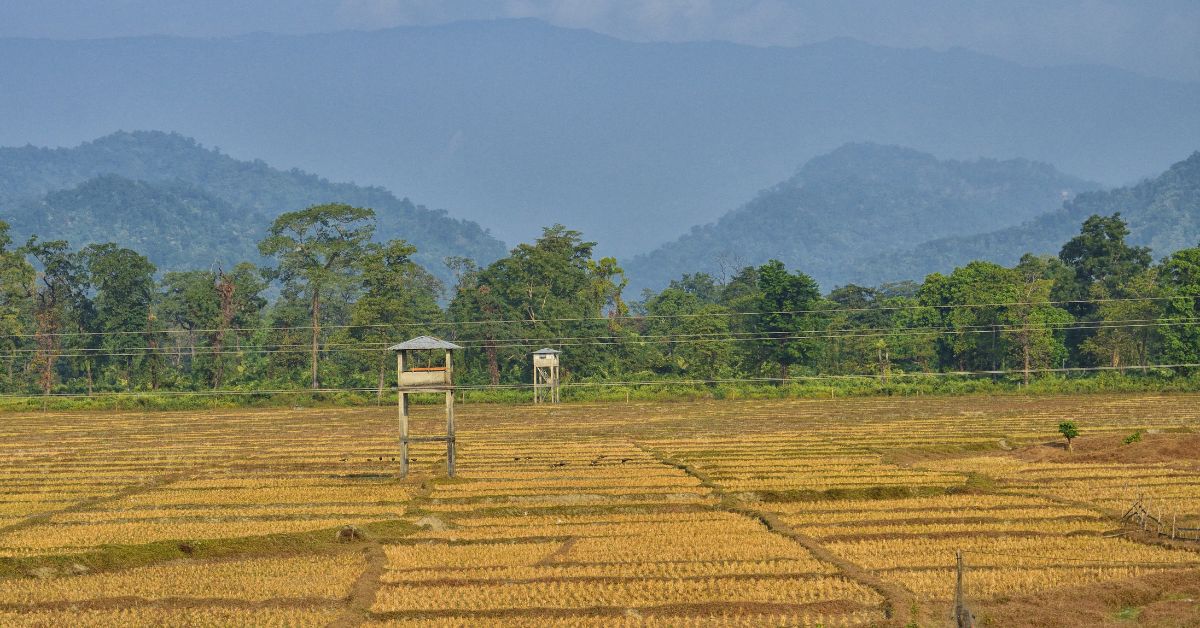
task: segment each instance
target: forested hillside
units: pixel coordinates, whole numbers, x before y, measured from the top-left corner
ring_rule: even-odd
[[[273,218],[283,212],[336,201],[375,209],[380,239],[404,238],[419,248],[414,258],[432,272],[448,278],[443,261],[446,256],[464,256],[485,263],[504,255],[505,246],[474,222],[450,218],[445,211],[426,209],[381,188],[333,182],[299,170],[282,171],[259,161],[239,161],[180,135],[155,132],[119,132],[71,149],[0,148],[0,217],[12,225],[14,238],[22,240],[33,232],[44,239],[64,239],[80,244],[112,241],[145,252],[161,270],[207,267],[217,262],[229,267],[240,260],[257,260],[256,244]]]
[[[933,240],[908,251],[869,258],[858,268],[866,284],[920,277],[928,273],[962,264],[973,259],[983,259],[1003,264],[1012,264],[1025,252],[1046,254],[1055,252],[1087,216],[1095,214],[1108,215],[1119,212],[1129,225],[1131,243],[1150,247],[1156,254],[1165,255],[1200,244],[1200,151],[1156,177],[1147,179],[1133,186],[1081,194],[1065,203],[1058,209],[1016,226],[986,233]]]
[[[1062,173],[1048,165],[1019,159],[1002,161],[984,159],[973,161],[938,160],[934,156],[906,148],[868,144],[851,144],[806,163],[792,178],[760,193],[756,198],[711,224],[697,227],[674,242],[630,261],[626,269],[633,288],[661,288],[667,281],[689,272],[719,273],[728,269],[775,259],[803,269],[828,288],[847,283],[871,283],[872,266],[861,263],[885,251],[900,251],[935,238],[979,233],[1017,224],[1057,207],[1066,198],[1097,185]],[[898,277],[918,280],[924,273]]]

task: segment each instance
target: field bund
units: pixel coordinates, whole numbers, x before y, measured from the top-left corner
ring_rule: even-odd
[[[410,478],[399,480],[395,407],[142,413],[7,413],[0,421],[0,625],[288,625],[860,625],[945,625],[953,604],[956,550],[964,554],[966,602],[983,625],[1194,625],[1200,621],[1200,544],[1122,528],[1118,520],[1136,499],[1177,528],[1200,527],[1200,395],[1094,395],[587,404],[516,406],[458,405],[458,478],[446,480],[441,443],[415,443]],[[412,435],[436,435],[444,426],[439,407],[417,407]],[[1072,453],[1058,445],[1057,425],[1073,419],[1082,430]],[[363,538],[339,543],[338,530],[354,525]]]

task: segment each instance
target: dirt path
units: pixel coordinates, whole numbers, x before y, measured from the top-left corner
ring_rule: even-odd
[[[363,551],[366,564],[363,571],[352,585],[348,604],[336,620],[329,624],[329,628],[347,628],[360,625],[371,616],[371,610],[381,583],[381,578],[386,570],[387,558],[382,545],[376,541],[370,541]]]

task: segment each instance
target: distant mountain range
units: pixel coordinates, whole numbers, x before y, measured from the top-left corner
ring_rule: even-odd
[[[883,280],[919,279],[932,270],[945,270],[976,257],[969,246],[960,251],[963,255],[925,259],[915,252],[902,268],[893,260],[880,260],[882,253],[901,253],[927,241],[954,236],[967,236],[1015,226],[1051,211],[1076,194],[1098,189],[1099,185],[1061,173],[1050,165],[1021,159],[1000,161],[988,159],[969,161],[940,160],[931,155],[907,148],[874,144],[850,144],[808,162],[791,178],[760,193],[757,197],[713,223],[695,228],[675,241],[625,263],[634,291],[644,287],[658,289],[681,274],[701,271],[716,274],[776,258],[815,277],[826,289],[847,283],[876,283]],[[1023,249],[1004,252],[1019,257]]]
[[[893,49],[842,39],[809,46],[760,48],[723,43],[635,43],[525,19],[305,35],[260,34],[206,39],[155,37],[71,41],[0,39],[0,145],[72,146],[118,129],[160,129],[184,132],[239,158],[260,157],[275,165],[302,167],[335,180],[378,183],[487,226],[508,242],[534,238],[541,226],[561,221],[601,243],[600,251],[629,257],[677,237],[686,225],[711,222],[758,190],[789,177],[794,166],[845,144],[867,140],[907,146],[952,159],[1027,157],[1109,186],[1160,171],[1195,148],[1200,134],[1200,84],[1171,82],[1099,66],[1028,67],[964,50]]]
[[[475,223],[449,217],[445,211],[427,209],[381,188],[333,182],[298,170],[280,171],[261,161],[239,161],[180,135],[155,132],[118,133],[70,149],[0,148],[0,218],[9,222],[18,241],[34,233],[45,239],[67,239],[75,246],[111,240],[144,253],[162,270],[209,267],[259,259],[256,246],[277,214],[327,202],[342,202],[372,208],[377,212],[377,239],[404,238],[418,247],[417,260],[433,273],[448,279],[443,260],[445,256],[466,256],[485,264],[505,254],[505,245]]]
[[[1135,185],[1108,190],[1083,193],[1063,204],[1061,208],[1041,215],[1020,225],[980,234],[944,238],[922,244],[907,251],[871,257],[860,265],[859,280],[869,283],[921,277],[931,272],[947,270],[973,259],[985,259],[1005,264],[1014,264],[1023,253],[1056,254],[1066,240],[1078,233],[1081,223],[1092,214],[1109,215],[1120,211],[1130,230],[1131,243],[1150,247],[1154,255],[1161,257],[1183,248],[1200,246],[1200,152],[1196,152],[1158,176],[1146,179]]]
[[[1098,184],[1065,174],[1047,164],[1025,160],[945,160],[908,148],[867,143],[850,144],[807,162],[790,178],[762,192],[745,205],[646,254],[620,260],[630,281],[628,295],[636,298],[643,288],[658,289],[687,272],[725,273],[774,258],[815,277],[826,290],[849,282],[865,285],[923,277],[979,258],[1012,265],[1025,252],[1054,254],[1089,215],[1121,212],[1130,225],[1132,242],[1150,246],[1158,256],[1200,243],[1200,152],[1170,167],[1166,172],[1132,186],[1102,190]],[[70,149],[0,148],[0,218],[10,223],[18,244],[32,233],[46,239],[66,239],[76,246],[110,240],[146,253],[161,270],[203,268],[259,259],[256,247],[275,215],[324,202],[343,202],[375,209],[378,217],[377,239],[404,238],[418,246],[417,261],[445,280],[451,280],[443,258],[463,255],[484,264],[505,255],[505,245],[475,223],[420,206],[380,188],[333,182],[298,170],[280,171],[261,161],[240,161],[178,134],[155,132],[118,132]]]

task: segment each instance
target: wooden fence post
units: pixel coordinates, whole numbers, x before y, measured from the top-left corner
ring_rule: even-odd
[[[974,628],[974,623],[973,617],[965,602],[964,589],[964,564],[962,550],[956,550],[956,581],[955,602],[954,619],[956,628]]]

